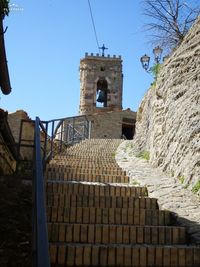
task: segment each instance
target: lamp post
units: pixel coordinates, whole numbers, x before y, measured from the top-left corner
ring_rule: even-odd
[[[163,50],[160,46],[158,46],[153,49],[154,59],[154,64],[159,64],[160,62]],[[149,68],[150,58],[146,53],[145,55],[143,55],[140,59],[142,66],[146,72],[151,72],[151,68]]]

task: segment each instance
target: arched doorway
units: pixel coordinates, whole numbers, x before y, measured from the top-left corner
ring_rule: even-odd
[[[100,78],[97,82],[96,100],[96,107],[107,107],[107,98],[108,88],[108,84],[105,78]]]

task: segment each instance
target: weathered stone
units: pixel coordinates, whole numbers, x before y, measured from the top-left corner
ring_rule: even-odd
[[[174,216],[180,225],[187,227],[188,232],[195,243],[200,243],[200,201],[199,197],[194,195],[190,190],[185,188],[178,180],[164,173],[161,168],[155,168],[145,160],[134,156],[134,147],[132,141],[124,141],[118,148],[115,157],[119,166],[123,168],[131,178],[130,183],[134,184],[135,183],[140,184],[140,186],[147,186],[149,195],[151,197],[157,198],[160,208],[173,212]]]
[[[163,170],[172,175],[181,179],[184,184],[189,184],[191,189],[200,180],[200,63],[200,18],[199,18],[182,43],[163,65],[155,86],[151,87],[146,94],[139,108],[137,116],[135,145],[139,151],[149,151],[150,155],[150,161],[155,167],[159,166]]]
[[[132,136],[134,135],[136,118],[136,112],[134,112],[129,109],[125,110],[117,111],[104,112],[100,113],[95,113],[87,116],[90,121],[91,121],[91,138],[116,138],[120,139],[122,137],[123,131],[123,127],[125,126],[132,127]],[[123,120],[127,120],[127,122],[125,121]],[[130,122],[128,120],[129,118]]]
[[[122,67],[122,62],[121,57],[115,57],[117,56],[109,57],[102,56],[96,55],[97,56],[87,54],[80,62],[80,105],[79,112],[81,115],[86,114],[91,114],[99,112],[104,112],[118,110],[122,110],[122,86],[123,82]],[[102,107],[98,107],[96,98],[99,85],[102,85],[103,89],[106,93],[106,104]]]

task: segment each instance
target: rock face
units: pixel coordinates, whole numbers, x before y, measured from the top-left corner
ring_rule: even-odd
[[[20,131],[21,123],[22,119],[24,122],[22,126],[22,134],[21,138],[25,141],[21,142],[20,154],[23,159],[27,159],[32,160],[33,154],[33,149],[29,147],[24,147],[23,144],[27,144],[32,145],[34,141],[34,125],[35,124],[31,123],[31,120],[28,115],[24,110],[17,110],[16,112],[8,114],[8,122],[14,138],[16,143],[18,144],[19,142]]]
[[[156,85],[151,87],[146,94],[139,108],[137,116],[135,143],[140,151],[149,151],[150,157],[150,161],[155,167],[159,166],[165,171],[176,177],[179,177],[182,182],[189,185],[190,188],[197,187],[200,176],[200,40],[200,18],[199,18],[186,37],[183,42],[164,64],[159,75]]]

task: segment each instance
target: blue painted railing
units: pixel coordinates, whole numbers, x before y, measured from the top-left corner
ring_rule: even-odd
[[[39,118],[36,116],[35,125],[35,149],[34,153],[35,157],[34,176],[33,183],[33,247],[33,267],[50,267],[49,247],[48,240],[47,228],[45,204],[44,180],[43,173],[43,167],[41,153],[41,145],[40,134],[41,136],[40,127],[41,123]]]
[[[32,251],[33,253],[33,267],[50,267],[49,246],[47,228],[46,214],[45,184],[43,174],[47,162],[52,158],[54,154],[61,152],[65,145],[73,144],[84,139],[89,138],[90,134],[90,124],[85,116],[79,116],[75,117],[71,117],[47,121],[41,121],[37,116],[35,121],[22,120],[20,131],[19,152],[21,147],[30,147],[34,148],[34,168],[33,191],[33,239]],[[26,140],[22,139],[23,133],[23,123],[30,123],[34,124],[34,144],[27,144],[27,141],[30,142],[31,140]]]

